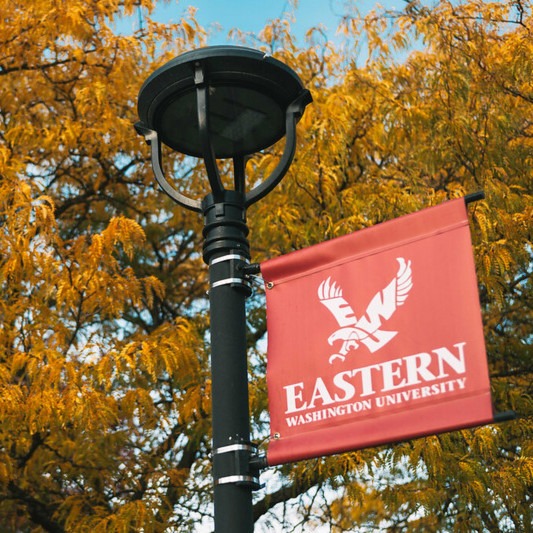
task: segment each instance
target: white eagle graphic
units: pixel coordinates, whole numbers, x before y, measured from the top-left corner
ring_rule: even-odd
[[[381,348],[397,335],[397,331],[387,331],[379,329],[382,325],[382,320],[387,320],[391,317],[398,307],[404,304],[413,285],[412,281],[411,260],[407,261],[403,258],[397,258],[399,265],[398,272],[391,282],[374,296],[367,307],[365,314],[358,319],[349,303],[343,297],[342,289],[329,277],[321,283],[318,289],[318,296],[322,304],[328,308],[338,322],[340,328],[328,337],[328,341],[331,346],[337,341],[343,341],[339,352],[330,356],[328,363],[332,364],[336,359],[344,360],[349,351],[359,348],[359,343],[363,343],[372,353]]]

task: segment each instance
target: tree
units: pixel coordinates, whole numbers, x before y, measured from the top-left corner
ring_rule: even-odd
[[[90,0],[55,1],[33,0],[0,7],[0,219],[1,223],[0,260],[0,523],[7,531],[193,531],[210,511],[210,393],[206,271],[201,262],[201,219],[176,206],[155,187],[146,148],[134,132],[136,94],[149,73],[175,55],[207,42],[192,13],[177,24],[160,25],[151,20],[152,0],[109,2]],[[273,193],[250,209],[251,243],[255,262],[316,243],[482,188],[488,198],[470,208],[494,398],[498,410],[516,409],[518,421],[278,467],[267,474],[267,488],[257,493],[255,506],[258,528],[294,529],[328,523],[334,532],[387,526],[392,530],[448,531],[527,530],[531,521],[533,483],[532,438],[532,245],[531,241],[533,157],[532,23],[530,2],[471,2],[461,4],[408,2],[402,12],[376,11],[363,18],[348,10],[341,27],[346,39],[341,48],[326,41],[319,29],[311,30],[305,48],[296,46],[287,20],[273,21],[260,35],[261,45],[297,71],[315,99],[300,123],[297,156],[288,176]],[[267,443],[263,299],[260,290],[249,302],[251,401],[254,438]],[[201,196],[204,185],[201,164],[167,153],[168,169]],[[247,163],[251,182],[268,173],[278,160],[278,145]],[[120,34],[114,25],[120,17],[139,15],[140,25],[132,35]]]

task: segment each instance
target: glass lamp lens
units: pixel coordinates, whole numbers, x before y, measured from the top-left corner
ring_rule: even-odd
[[[208,103],[208,115],[210,138],[216,157],[223,158],[254,153],[274,143],[285,135],[285,116],[278,103],[267,95],[253,88],[229,86],[210,86],[209,90]],[[197,112],[196,91],[193,89],[168,100],[165,104],[161,105],[156,122],[162,141],[170,147],[188,155],[202,157]]]

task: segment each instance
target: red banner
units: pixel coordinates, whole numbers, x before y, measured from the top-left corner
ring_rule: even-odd
[[[267,297],[268,356],[267,377],[272,438],[268,447],[267,460],[272,465],[343,452],[491,422],[493,414],[479,300],[466,207],[462,198],[267,261],[261,265]]]

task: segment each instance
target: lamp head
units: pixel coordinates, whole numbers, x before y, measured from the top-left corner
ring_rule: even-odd
[[[177,57],[154,72],[141,87],[138,102],[139,121],[135,126],[151,147],[151,159],[156,179],[164,191],[178,204],[195,211],[206,211],[200,200],[190,198],[175,188],[165,177],[161,165],[161,143],[184,154],[204,159],[205,165],[214,203],[224,203],[229,196],[239,197],[244,208],[256,202],[270,192],[287,172],[294,155],[296,144],[296,124],[312,99],[294,71],[284,64],[261,52],[249,48],[230,46],[214,46],[191,51]],[[286,136],[285,148],[279,163],[270,176],[250,191],[245,190],[245,166],[247,156],[270,146]],[[233,158],[235,189],[227,190],[221,180],[216,159]]]
[[[209,135],[215,157],[220,159],[245,156],[266,149],[286,135],[286,112],[289,105],[305,90],[298,76],[283,63],[259,51],[243,47],[229,46],[212,46],[184,53],[158,69],[146,80],[139,93],[138,108],[139,116],[143,125],[157,132],[162,143],[179,152],[196,157],[204,157],[197,108],[197,88],[202,85],[207,86],[209,103],[207,120],[209,125]]]

